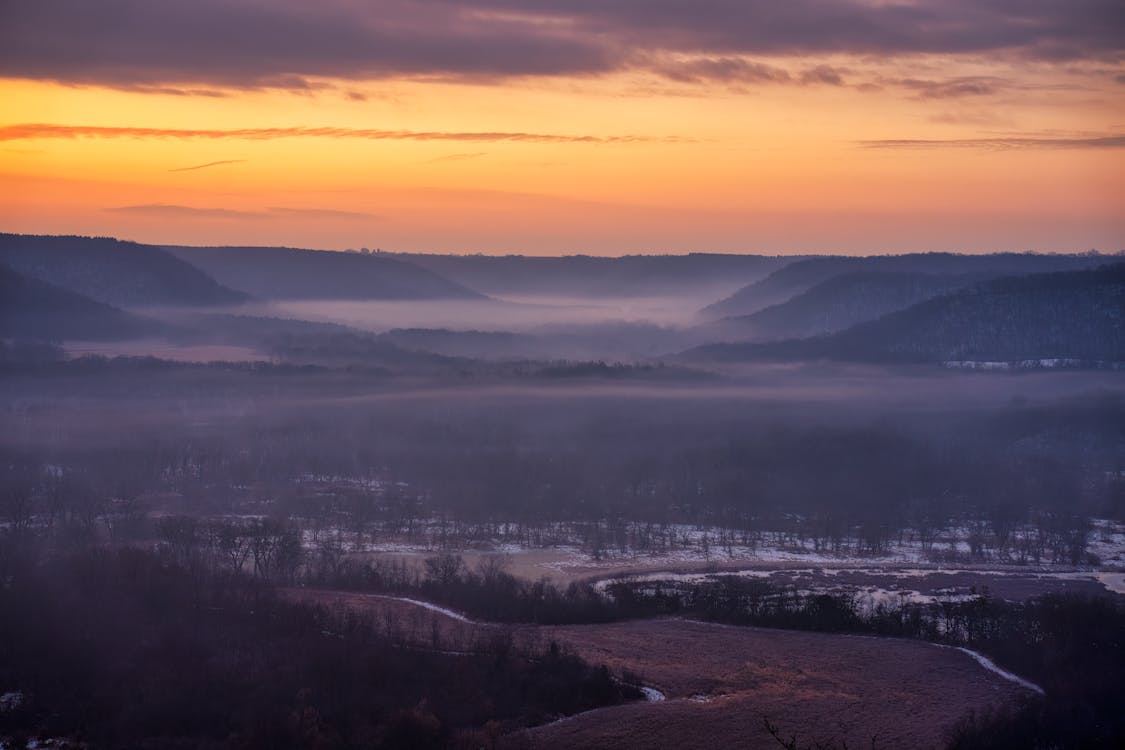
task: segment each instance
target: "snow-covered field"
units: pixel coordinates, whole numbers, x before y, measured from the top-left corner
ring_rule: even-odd
[[[545,576],[560,580],[594,580],[602,592],[614,581],[690,584],[721,575],[761,578],[777,587],[804,593],[850,594],[862,608],[911,603],[927,604],[970,600],[987,590],[1000,597],[1018,599],[1048,591],[1103,590],[1125,595],[1125,524],[1102,519],[1093,522],[1087,549],[1100,564],[1096,566],[1075,566],[1042,558],[1038,564],[993,552],[974,556],[966,540],[972,532],[966,528],[946,528],[924,546],[916,535],[906,530],[888,543],[881,554],[863,554],[858,540],[844,540],[837,553],[818,547],[811,539],[773,532],[747,533],[718,528],[683,525],[650,526],[632,525],[617,538],[646,540],[647,546],[591,544],[589,527],[558,524],[536,533],[555,542],[549,545],[512,541],[522,535],[506,527],[490,539],[474,533],[471,542],[458,544],[454,540],[466,538],[437,523],[427,524],[410,539],[390,539],[336,530],[306,531],[304,543],[310,549],[326,544],[337,545],[341,552],[377,556],[425,557],[440,554],[461,554],[467,559],[503,555],[512,574],[535,580]]]
[[[538,534],[551,540],[546,543],[513,540],[522,534],[502,534],[485,537],[475,533],[470,539],[435,522],[427,522],[409,538],[389,538],[379,535],[330,530],[306,531],[303,539],[308,548],[334,543],[345,553],[426,555],[471,552],[516,556],[533,552],[550,552],[552,560],[541,564],[545,571],[675,568],[712,565],[727,567],[733,563],[746,563],[755,567],[800,565],[821,568],[870,567],[901,568],[903,577],[913,576],[913,567],[924,566],[927,571],[938,565],[943,570],[1017,570],[1022,571],[1103,573],[1107,587],[1118,590],[1121,581],[1111,574],[1125,572],[1125,524],[1099,518],[1092,523],[1087,549],[1098,561],[1097,566],[1079,567],[1054,562],[1047,554],[1037,562],[1027,556],[1021,558],[1013,552],[1002,554],[987,548],[982,555],[974,555],[968,540],[973,532],[965,527],[952,527],[935,534],[929,543],[924,545],[917,534],[906,530],[887,542],[879,553],[864,552],[858,539],[845,539],[833,551],[807,537],[775,532],[746,533],[738,530],[677,524],[646,528],[643,524],[629,524],[624,535],[629,539],[645,538],[647,545],[591,543],[587,528],[557,524]]]

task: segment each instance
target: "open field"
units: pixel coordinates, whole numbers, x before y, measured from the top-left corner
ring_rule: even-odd
[[[963,653],[918,642],[723,626],[683,620],[656,620],[551,629],[550,636],[590,660],[641,674],[645,683],[662,690],[669,698],[665,702],[623,706],[590,713],[528,732],[534,748],[650,747],[709,748],[720,747],[768,748],[777,746],[762,725],[767,718],[787,735],[796,733],[806,742],[847,742],[848,746],[892,748],[941,746],[950,727],[968,712],[1015,699],[1022,689],[986,671]]]
[[[764,727],[765,719],[805,741],[846,741],[849,747],[894,747],[941,747],[950,728],[970,712],[1017,699],[1026,690],[989,671],[963,652],[915,641],[725,626],[681,619],[654,619],[607,624],[541,627],[527,626],[504,627],[464,621],[418,604],[388,597],[326,591],[292,590],[290,596],[365,612],[378,623],[398,621],[399,635],[414,648],[467,649],[479,638],[508,637],[545,643],[550,640],[594,663],[605,663],[617,676],[629,672],[667,697],[665,701],[638,703],[598,710],[533,729],[507,739],[514,748],[526,743],[535,748],[668,747],[695,748],[733,747],[764,748],[777,746]]]

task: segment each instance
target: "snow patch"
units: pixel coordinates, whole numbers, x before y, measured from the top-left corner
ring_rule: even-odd
[[[1021,686],[1038,694],[1044,696],[1046,695],[1045,690],[1039,686],[1014,674],[1003,669],[997,665],[990,659],[984,655],[964,647],[946,646],[940,646],[940,644],[934,644],[944,648],[952,648],[968,655],[984,668],[1006,680]]]
[[[648,702],[662,702],[666,700],[666,697],[664,693],[654,688],[645,686],[641,686],[639,689],[644,694],[645,698]]]
[[[0,713],[13,711],[21,707],[24,701],[24,694],[19,691],[8,691],[0,695]]]
[[[1112,573],[1104,572],[1095,574],[1096,579],[1110,591],[1119,594],[1125,595],[1125,573]]]
[[[371,594],[366,596],[374,598],[405,602],[428,610],[433,611],[458,621],[470,624],[477,625],[481,624],[459,613],[430,602],[404,597],[397,597]]]

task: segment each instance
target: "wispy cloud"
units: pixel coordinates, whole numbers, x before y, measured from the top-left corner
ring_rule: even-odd
[[[695,139],[670,136],[659,137],[636,135],[577,135],[499,131],[477,132],[389,130],[334,127],[299,127],[224,129],[191,129],[73,125],[38,123],[0,126],[0,140],[101,138],[105,139],[128,138],[148,139],[273,140],[287,138],[345,138],[369,140],[500,142],[614,144],[650,142],[687,142]]]
[[[288,217],[310,219],[356,220],[377,220],[383,218],[376,214],[332,209],[312,208],[274,207],[259,211],[238,210],[222,208],[189,206],[175,204],[153,203],[104,208],[107,212],[152,218],[173,219],[200,219],[253,220],[274,219]]]
[[[889,82],[915,92],[916,98],[924,100],[950,99],[993,95],[1001,92],[1010,87],[1011,83],[998,77],[986,76],[966,76],[942,80],[908,79],[901,79]]]
[[[243,163],[247,160],[239,159],[233,160],[223,160],[185,167],[168,170],[170,172],[178,172],[193,171],[217,166],[242,163]]]
[[[799,77],[799,81],[803,84],[807,85],[820,84],[834,86],[841,86],[845,85],[845,81],[844,76],[847,71],[843,69],[827,65],[818,65],[802,72]]]
[[[428,160],[428,163],[432,163],[455,162],[475,159],[486,156],[488,152],[475,152],[471,153],[457,153],[436,157]]]
[[[993,150],[1040,149],[1106,149],[1125,148],[1125,135],[1113,135],[1111,136],[1072,138],[1028,137],[998,137],[967,139],[895,139],[858,141],[859,145],[865,148],[884,149],[930,149],[953,148]]]
[[[380,215],[371,213],[350,211],[335,209],[272,207],[267,210],[274,216],[287,216],[305,218],[320,218],[354,220],[368,220],[383,219]]]
[[[245,211],[221,208],[198,207],[170,204],[154,203],[105,208],[108,212],[156,218],[194,218],[254,220],[268,218],[268,212]]]
[[[718,81],[730,83],[781,83],[790,81],[791,77],[788,71],[779,67],[735,56],[669,60],[653,64],[655,71],[670,80],[685,83],[695,83],[703,81]]]

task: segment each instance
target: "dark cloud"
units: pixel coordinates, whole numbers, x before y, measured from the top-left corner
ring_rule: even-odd
[[[608,70],[619,63],[611,45],[532,22],[481,15],[471,6],[423,0],[383,0],[377,3],[330,0],[313,3],[302,0],[190,0],[98,0],[5,0],[0,7],[0,75],[127,87],[200,83],[221,87],[271,87],[305,91],[324,85],[323,78],[361,79],[400,76],[501,77],[523,75],[581,74]]]
[[[1030,137],[1005,137],[970,139],[926,140],[917,139],[867,140],[858,143],[865,148],[890,149],[925,149],[958,148],[994,150],[1033,149],[1106,149],[1125,148],[1125,135],[1114,135],[1110,136],[1070,138]]]
[[[603,136],[550,134],[519,132],[463,132],[388,130],[333,127],[302,127],[223,129],[189,129],[71,125],[39,123],[0,126],[0,141],[35,139],[120,138],[273,140],[287,138],[327,137],[375,140],[563,143],[588,143],[592,144],[653,142],[681,142],[689,139],[673,137],[660,138],[636,135]]]
[[[270,87],[314,92],[329,79],[373,79],[397,76],[488,80],[516,76],[585,75],[645,67],[681,80],[721,79],[836,84],[840,77],[815,67],[794,78],[749,59],[765,56],[1005,55],[1025,60],[1067,61],[1093,59],[1121,63],[1125,57],[1125,5],[1119,0],[925,0],[892,3],[867,0],[571,0],[323,0],[315,3],[303,0],[4,0],[0,5],[0,75],[176,93],[213,95],[220,89]],[[666,63],[676,56],[705,59],[685,67]]]
[[[204,169],[217,166],[244,163],[246,160],[239,159],[235,160],[223,160],[185,167],[178,168],[167,170],[171,172],[179,172],[192,171]]]
[[[1036,59],[1077,59],[1106,55],[1119,58],[1125,48],[1125,7],[1117,0],[916,0],[912,2],[874,2],[870,0],[697,0],[689,1],[671,0],[490,0],[490,5],[575,19],[585,31],[619,36],[640,47],[733,54],[816,55],[836,53],[866,55],[946,54],[1014,52]]]

